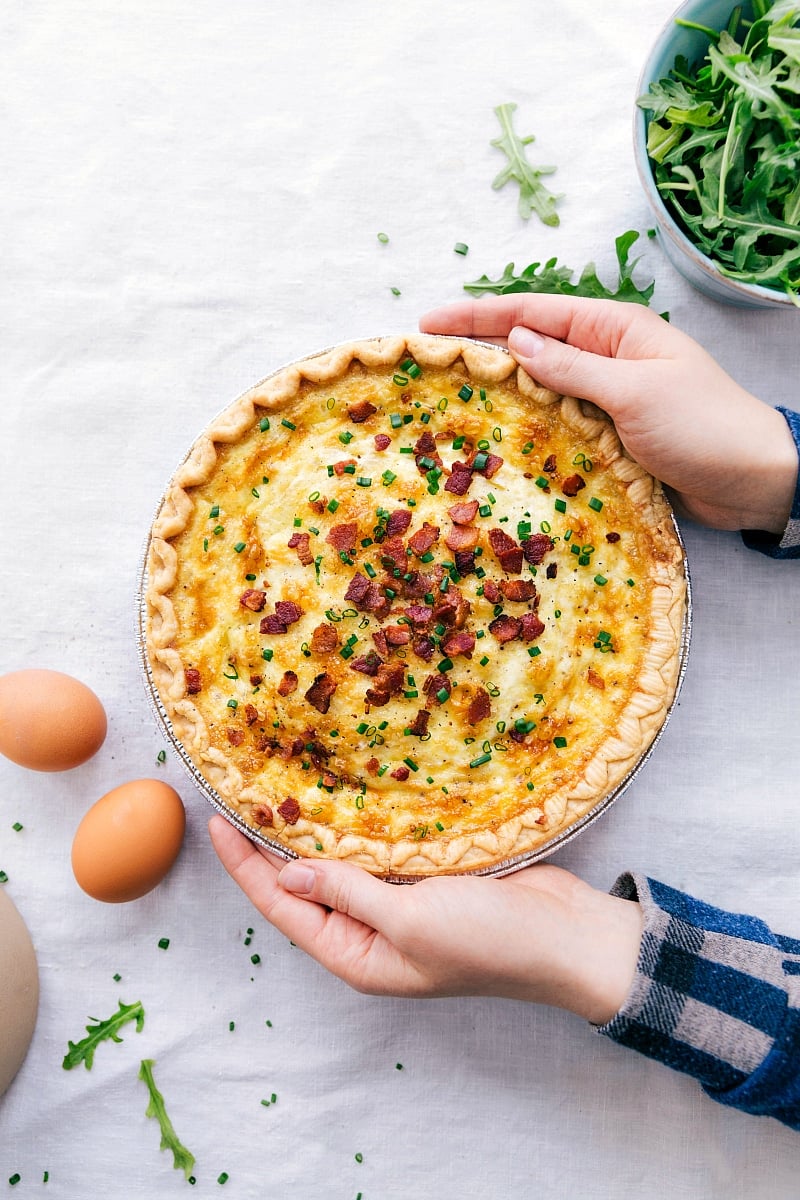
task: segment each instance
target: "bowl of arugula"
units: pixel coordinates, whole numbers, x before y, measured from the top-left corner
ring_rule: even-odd
[[[691,284],[710,297],[742,308],[800,308],[800,0],[759,0],[733,7],[732,0],[688,0],[672,15],[653,48],[640,78],[635,123],[635,155],[640,178],[656,217],[659,238],[670,261]]]

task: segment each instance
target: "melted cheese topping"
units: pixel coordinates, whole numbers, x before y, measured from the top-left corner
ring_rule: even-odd
[[[518,392],[514,377],[481,385],[460,362],[444,369],[407,362],[368,369],[356,360],[335,383],[304,382],[278,413],[256,408],[247,434],[221,447],[210,477],[187,491],[192,503],[183,530],[171,539],[176,566],[169,594],[177,627],[170,643],[185,671],[185,694],[200,721],[182,725],[179,705],[171,716],[200,769],[248,823],[303,853],[351,856],[378,870],[465,869],[553,836],[619,781],[614,761],[627,771],[658,729],[676,679],[676,638],[668,636],[666,679],[650,687],[654,647],[666,632],[660,592],[674,590],[680,553],[661,493],[643,509],[630,483],[643,475],[619,454],[617,438],[589,437],[575,401],[537,406]],[[643,735],[637,722],[656,708],[656,725]],[[563,416],[568,402],[579,416],[570,424]]]

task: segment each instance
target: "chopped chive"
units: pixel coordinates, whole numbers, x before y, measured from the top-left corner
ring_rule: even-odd
[[[558,748],[565,748],[567,745],[567,739],[562,736],[556,736],[553,740],[553,744]]]
[[[170,938],[162,937],[158,943],[158,947],[164,950],[168,949],[170,942]]]
[[[437,670],[441,673],[446,673],[453,669],[454,664],[449,657],[445,657],[438,663]]]
[[[468,245],[462,242],[457,242],[453,248],[455,253],[463,256],[467,255],[469,249]]]
[[[274,652],[272,648],[267,647],[262,650],[262,658],[266,661],[272,661],[273,656]]]
[[[246,543],[240,542],[235,544],[233,548],[236,553],[241,553],[246,547]]]
[[[390,424],[392,428],[396,429],[401,428],[403,423],[401,414],[393,413],[390,416]]]
[[[357,486],[366,488],[372,486],[372,478],[360,476],[356,481]]]
[[[389,236],[384,232],[379,232],[377,235],[377,240],[383,244],[387,244],[389,241]]]
[[[416,772],[419,768],[417,763],[411,757],[407,757],[402,760],[412,771]]]
[[[217,1179],[218,1184],[223,1185],[227,1182],[229,1178],[229,1174],[226,1172],[222,1172]]]
[[[492,510],[490,504],[479,505],[479,515],[483,517],[488,517],[492,515]]]
[[[458,396],[462,401],[467,402],[470,400],[474,393],[472,388],[468,384],[464,384],[458,392]]]
[[[567,506],[565,501],[560,499],[556,499],[554,503],[554,508],[556,512],[562,513],[566,513]]]
[[[469,762],[469,767],[474,769],[491,761],[492,757],[491,753],[483,753]]]
[[[219,505],[213,505],[209,513],[209,519],[215,519],[219,517],[220,510]]]
[[[390,290],[391,290],[391,293],[395,296],[399,296],[401,295],[401,291],[397,288],[393,286]]]
[[[595,497],[591,497],[588,502],[588,506],[595,511],[598,512],[603,508],[603,501]]]
[[[290,420],[285,418],[281,420],[281,425],[286,428],[292,431],[296,430],[296,424]]]
[[[594,582],[599,586],[605,586],[608,581],[606,577],[600,574],[594,575]]]
[[[19,822],[15,822],[12,826],[13,830],[18,832],[23,829],[23,825]],[[164,757],[166,758],[165,752],[163,751],[160,753],[164,753]]]
[[[342,444],[347,445],[353,440],[354,435],[349,431],[344,431],[338,435],[338,439]]]
[[[532,658],[537,657],[542,653],[539,647],[535,646],[528,649],[528,655]]]
[[[486,468],[488,461],[488,454],[484,451],[482,451],[476,455],[473,464],[474,470],[479,472]]]
[[[384,486],[388,486],[395,481],[397,477],[395,473],[387,469],[382,475],[382,479]]]
[[[521,453],[527,456],[535,447],[533,442],[529,441],[522,447]]]
[[[259,424],[259,428],[261,432],[267,432],[270,428],[270,423],[269,418],[265,416],[260,420]]]
[[[544,476],[540,475],[535,481],[535,485],[541,489],[548,488],[550,485],[550,481]]]
[[[409,382],[408,376],[404,375],[400,373],[395,373],[393,376],[392,381],[396,386],[401,387],[407,386]]]

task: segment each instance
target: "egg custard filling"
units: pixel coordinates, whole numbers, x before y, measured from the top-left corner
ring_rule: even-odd
[[[611,421],[595,407],[541,388],[501,349],[462,339],[419,336],[353,342],[283,369],[238,399],[200,436],[170,484],[152,530],[146,577],[146,654],[152,683],[179,746],[225,808],[267,842],[302,856],[331,856],[356,861],[375,873],[405,877],[498,868],[543,848],[604,802],[629,776],[663,725],[679,676],[687,590],[682,548],[660,485],[625,454]]]

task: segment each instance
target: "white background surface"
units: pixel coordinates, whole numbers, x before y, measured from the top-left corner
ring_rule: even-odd
[[[228,401],[287,360],[354,336],[413,330],[423,310],[460,296],[464,281],[553,256],[578,270],[591,258],[613,279],[615,236],[651,224],[632,161],[631,122],[639,67],[671,7],[669,0],[608,0],[369,3],[61,0],[6,0],[0,7],[2,102],[0,440],[0,671],[39,665],[74,673],[97,691],[109,714],[109,738],[94,760],[62,776],[40,775],[0,762],[0,866],[37,947],[42,989],[38,1028],[24,1068],[0,1104],[0,1196],[18,1171],[15,1196],[134,1198],[177,1195],[342,1200],[418,1197],[609,1198],[623,1196],[787,1198],[800,1192],[800,1140],[776,1122],[731,1112],[707,1099],[694,1082],[606,1041],[565,1013],[494,1000],[393,1001],[355,995],[264,924],[221,869],[206,838],[208,810],[173,757],[158,767],[161,744],[137,670],[133,602],[140,549],[164,483],[196,434]],[[798,937],[798,563],[777,564],[745,550],[736,536],[685,527],[695,592],[693,651],[680,704],[645,773],[608,814],[555,859],[605,888],[624,867],[637,868],[720,905],[754,913]],[[72,834],[88,806],[117,783],[155,774],[175,784],[188,805],[188,834],[179,862],[162,887],[132,905],[102,906],[79,891],[68,866]],[[726,310],[692,292],[647,241],[640,277],[657,279],[655,304],[712,350],[736,379],[767,400],[797,406],[798,314]],[[558,166],[552,187],[565,194],[557,230],[519,219],[514,192],[489,186],[503,164],[493,106],[516,100],[518,132],[537,134],[530,159]],[[89,1017],[108,1017],[120,998],[145,1004],[145,1029],[99,1047],[92,1072],[60,1069],[68,1039],[78,1040]],[[150,1057],[177,1133],[198,1158],[192,1190],[160,1146],[137,1070]]]

